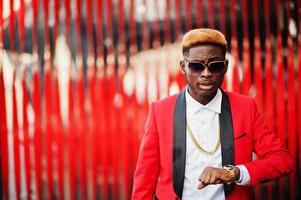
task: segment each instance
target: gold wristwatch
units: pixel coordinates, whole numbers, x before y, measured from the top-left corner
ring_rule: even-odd
[[[229,183],[228,181],[227,184],[231,184],[235,182],[236,177],[235,176],[235,169],[236,171],[235,166],[231,165],[226,165],[222,168],[225,169],[227,171],[230,177]]]

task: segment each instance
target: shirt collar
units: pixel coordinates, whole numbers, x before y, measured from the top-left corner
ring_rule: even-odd
[[[208,104],[204,105],[195,100],[189,93],[188,91],[188,87],[187,85],[185,93],[187,110],[187,116],[190,116],[198,112],[200,109],[205,108],[212,111],[217,113],[221,113],[221,110],[222,94],[219,88],[215,96]]]

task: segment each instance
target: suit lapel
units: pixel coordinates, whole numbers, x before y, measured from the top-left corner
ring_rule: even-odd
[[[182,196],[184,180],[185,171],[186,149],[186,109],[185,90],[183,90],[178,96],[176,102],[174,111],[173,126],[173,187],[175,192],[180,199]]]
[[[185,174],[186,148],[186,107],[185,90],[183,90],[177,98],[174,111],[173,132],[173,181],[173,187],[175,192],[179,198],[182,198],[184,179]],[[232,122],[232,118],[230,104],[229,99],[226,93],[221,89],[222,95],[222,101],[220,119],[220,135],[221,139],[222,161],[222,166],[229,164],[234,165],[234,140]],[[233,189],[233,185],[224,184],[224,191],[226,197]]]
[[[222,165],[234,165],[234,142],[233,125],[231,111],[229,99],[226,93],[221,89],[222,93],[222,101],[220,119],[220,133],[221,141],[222,161]],[[224,188],[225,196],[227,196],[233,189],[233,185],[224,184]]]

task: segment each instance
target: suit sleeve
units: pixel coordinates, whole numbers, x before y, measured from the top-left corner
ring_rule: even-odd
[[[132,200],[149,200],[153,199],[157,182],[158,180],[160,162],[159,149],[159,141],[158,134],[156,128],[155,118],[154,113],[154,104],[152,104],[146,121],[144,134],[140,145],[139,154],[136,169],[134,175],[134,182],[132,196]]]
[[[252,118],[253,145],[253,149],[257,156],[257,160],[244,164],[247,168],[250,175],[250,185],[255,185],[261,182],[270,181],[268,180],[274,179],[291,172],[293,170],[294,164],[293,159],[290,153],[283,147],[279,138],[273,130],[264,122],[263,117],[259,113],[256,105],[253,99],[251,108]]]

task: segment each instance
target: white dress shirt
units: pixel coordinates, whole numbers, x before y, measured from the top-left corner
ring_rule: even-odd
[[[186,148],[186,163],[184,185],[182,199],[185,200],[193,200],[200,199],[204,200],[215,199],[225,199],[223,184],[208,185],[201,190],[197,189],[198,184],[200,183],[198,179],[205,167],[210,166],[220,168],[222,168],[221,144],[213,155],[206,155],[201,152],[192,141],[187,131]],[[186,92],[186,117],[193,134],[199,145],[207,151],[212,151],[215,147],[217,141],[220,136],[219,129],[219,115],[221,112],[222,92],[219,90],[214,98],[206,105],[201,104],[191,97],[188,91],[188,86]],[[248,184],[250,179],[248,171],[244,165],[239,165],[240,173],[241,174],[237,184],[244,185]]]

